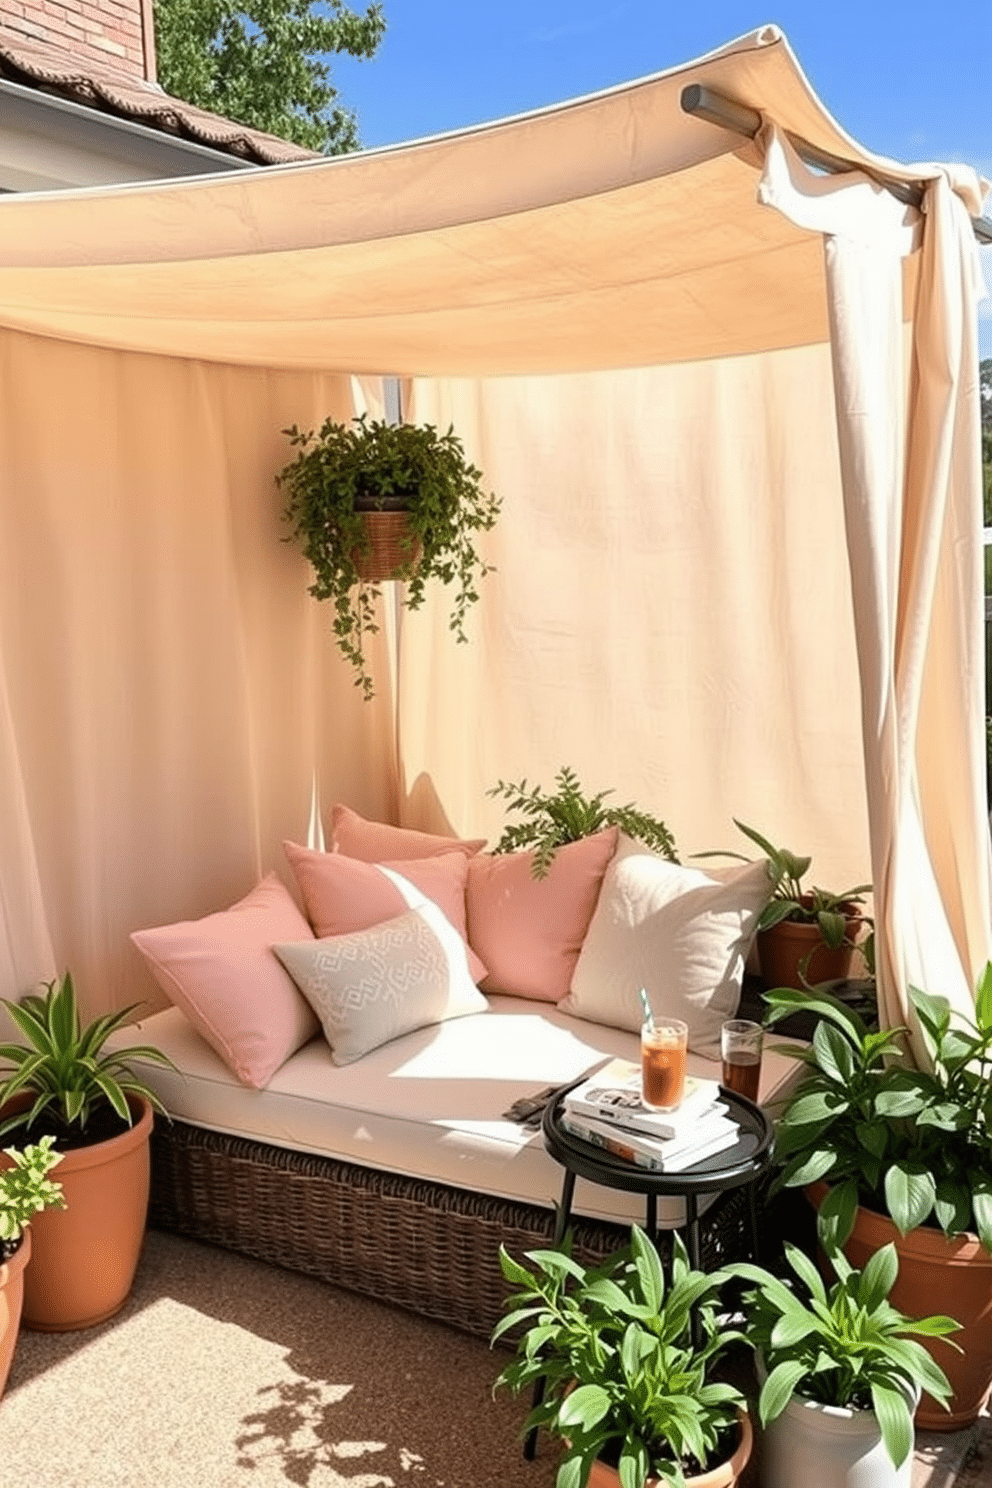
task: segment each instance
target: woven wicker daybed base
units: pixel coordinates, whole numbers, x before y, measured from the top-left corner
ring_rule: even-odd
[[[177,1121],[158,1120],[153,1133],[150,1225],[309,1275],[487,1338],[500,1315],[506,1288],[497,1262],[500,1242],[518,1257],[526,1250],[551,1243],[554,1225],[553,1211],[222,1134]],[[703,1260],[707,1270],[742,1253],[748,1231],[746,1190],[724,1194],[703,1219]],[[627,1242],[626,1227],[579,1217],[572,1225],[574,1255],[585,1263],[601,1260]],[[667,1235],[661,1233],[658,1246],[664,1251]]]

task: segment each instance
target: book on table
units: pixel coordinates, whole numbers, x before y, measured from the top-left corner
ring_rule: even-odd
[[[736,1122],[723,1113],[728,1108],[718,1106],[715,1113],[701,1117],[690,1131],[678,1137],[659,1139],[581,1114],[564,1111],[561,1118],[562,1124],[569,1133],[641,1168],[666,1173],[681,1172],[734,1145],[738,1140],[739,1128]]]
[[[644,1105],[641,1096],[641,1066],[616,1057],[587,1077],[562,1097],[563,1110],[570,1115],[582,1115],[664,1140],[673,1138],[689,1130],[721,1101],[718,1080],[687,1075],[683,1101],[671,1111],[658,1111]]]

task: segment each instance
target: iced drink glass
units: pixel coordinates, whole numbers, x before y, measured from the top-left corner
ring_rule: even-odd
[[[759,1089],[763,1040],[763,1030],[761,1025],[747,1020],[735,1019],[723,1023],[721,1031],[722,1083],[726,1088],[752,1101],[757,1101]]]
[[[685,1089],[688,1027],[686,1023],[678,1019],[656,1019],[641,1026],[642,1098],[644,1104],[652,1109],[670,1110],[678,1106],[683,1098]]]

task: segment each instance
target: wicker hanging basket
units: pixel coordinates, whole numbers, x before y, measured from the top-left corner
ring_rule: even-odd
[[[371,552],[365,555],[355,548],[352,555],[362,583],[377,583],[399,578],[409,578],[416,568],[421,556],[422,547],[419,541],[409,548],[409,521],[407,511],[368,511],[362,513],[371,544]]]

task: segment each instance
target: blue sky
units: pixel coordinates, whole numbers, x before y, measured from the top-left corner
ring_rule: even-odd
[[[331,72],[344,104],[357,112],[362,143],[369,147],[422,137],[568,99],[682,63],[771,21],[782,27],[818,96],[842,127],[870,150],[904,161],[966,161],[992,180],[992,0],[780,0],[767,5],[741,0],[703,0],[675,5],[669,0],[383,0],[388,29],[378,56],[369,63],[335,57]],[[985,300],[980,321],[980,355],[992,356],[992,303]],[[985,278],[992,288],[992,249],[984,252]]]

